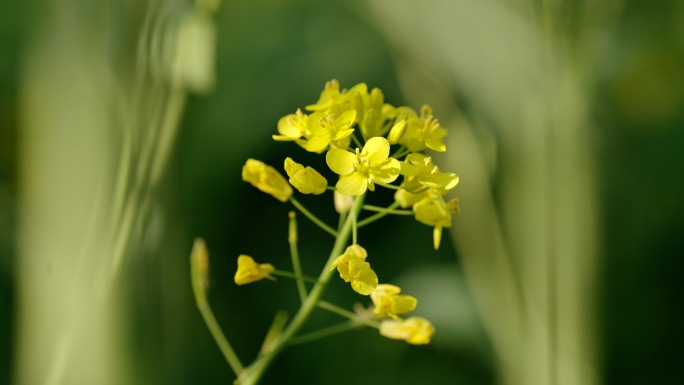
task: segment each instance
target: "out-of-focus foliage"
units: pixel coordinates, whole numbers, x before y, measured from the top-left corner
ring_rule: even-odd
[[[283,308],[293,314],[298,303],[295,285],[282,278],[237,288],[233,281],[238,254],[248,254],[263,263],[287,264],[287,208],[241,181],[240,168],[250,156],[278,166],[298,148],[272,140],[278,119],[315,99],[326,81],[335,78],[348,87],[362,81],[381,88],[392,104],[431,103],[437,116],[448,116],[455,105],[471,129],[482,156],[482,174],[497,205],[511,204],[504,190],[509,187],[535,189],[520,185],[539,167],[520,144],[542,141],[529,128],[510,123],[515,114],[531,125],[563,127],[578,121],[549,122],[535,112],[548,106],[546,98],[522,113],[516,107],[524,89],[545,89],[551,85],[530,83],[548,78],[545,53],[574,71],[570,87],[579,97],[586,150],[595,160],[585,174],[595,175],[596,255],[591,297],[586,300],[596,318],[594,363],[600,384],[676,383],[682,354],[682,308],[679,302],[683,250],[678,236],[684,226],[684,179],[680,178],[684,156],[684,8],[682,1],[481,1],[425,2],[426,11],[407,12],[413,2],[279,0],[223,1],[216,17],[216,75],[214,88],[207,96],[190,96],[163,182],[154,197],[155,214],[139,234],[141,247],[131,252],[115,287],[121,295],[122,344],[128,357],[126,378],[137,384],[227,383],[232,376],[194,306],[189,277],[188,257],[195,235],[205,237],[211,256],[211,289],[208,300],[240,356],[254,356],[276,310]],[[493,384],[497,358],[472,295],[472,279],[462,273],[461,258],[444,238],[440,252],[431,251],[431,229],[408,218],[394,218],[385,225],[368,227],[365,242],[376,270],[421,300],[416,313],[432,320],[437,330],[432,345],[417,347],[379,337],[374,330],[362,330],[292,348],[276,361],[264,383],[339,384]],[[0,5],[0,338],[0,383],[10,383],[15,370],[16,335],[22,326],[14,321],[19,308],[15,271],[18,194],[18,139],[22,133],[17,117],[22,83],[22,56],[37,34],[59,34],[65,31],[45,31],[39,21],[49,17],[39,0],[29,4],[17,2]],[[101,4],[64,0],[64,8],[109,21],[106,39],[116,50],[101,60],[112,73],[130,67],[137,31],[124,27],[139,25],[144,2],[112,0]],[[329,244],[325,234],[302,218],[299,227],[300,249],[304,271],[316,272],[326,257]],[[359,300],[343,284],[332,284],[325,296],[350,305]],[[521,213],[514,208],[502,214],[504,224],[543,213]],[[441,122],[453,135],[463,130],[459,118]],[[445,168],[462,176],[460,189],[472,184],[455,163]],[[337,318],[324,312],[313,320],[311,329]],[[103,31],[95,20],[80,20],[78,28]],[[534,35],[531,31],[553,31],[552,50],[544,51],[547,34]],[[461,200],[462,215],[477,216],[468,200]],[[538,45],[539,51],[513,43],[519,39]],[[419,40],[437,31],[445,31],[441,39]],[[322,212],[334,213],[332,202],[314,209]],[[495,291],[499,282],[476,277]],[[525,252],[521,239],[504,239]],[[301,202],[315,207],[318,200],[303,196]],[[296,161],[311,165],[304,151]],[[75,69],[60,68],[67,80]],[[567,131],[559,130],[556,137],[561,144]],[[44,270],[61,268],[58,260]],[[452,232],[463,231],[457,219]],[[560,154],[571,147],[554,146]],[[53,175],[68,181],[79,177]],[[510,29],[500,30],[512,19]]]

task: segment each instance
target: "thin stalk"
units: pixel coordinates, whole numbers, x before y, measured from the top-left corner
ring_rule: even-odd
[[[209,273],[209,255],[205,244],[203,240],[199,238],[195,240],[190,259],[190,264],[191,282],[197,306],[212,336],[216,342],[230,367],[233,371],[237,375],[243,371],[243,366],[224,334],[217,321],[209,305],[207,297]]]
[[[294,273],[286,271],[280,270],[275,270],[270,273],[272,275],[284,277],[286,278],[297,279],[297,275]],[[303,281],[315,284],[319,281],[315,278],[309,276],[303,275],[301,277]]]
[[[298,238],[296,218],[296,213],[292,210],[289,214],[289,229],[288,242],[290,247],[290,251],[294,272],[299,295],[302,302],[306,299],[307,293],[304,283],[302,271],[299,258],[297,242],[298,242]]]
[[[308,333],[292,338],[289,343],[290,346],[314,341],[320,339],[328,337],[333,335],[342,333],[355,328],[359,326],[353,321],[346,321],[325,328]]]
[[[357,147],[360,149],[364,147],[363,146],[359,140],[354,133],[353,135],[352,133],[352,139]]]
[[[321,301],[318,303],[318,307],[332,312],[342,316],[349,319],[354,322],[378,329],[379,329],[379,323],[376,321],[361,317],[356,314],[345,309],[339,307],[326,301]]]
[[[397,150],[394,154],[391,155],[392,158],[398,158],[403,156],[409,153],[409,150],[406,148],[402,146],[401,148]]]
[[[258,358],[248,367],[243,370],[238,377],[236,384],[243,385],[253,385],[257,384],[269,366],[306,322],[318,304],[326,286],[333,274],[330,268],[335,258],[342,254],[351,234],[353,220],[361,209],[363,204],[364,196],[360,196],[354,200],[349,216],[340,230],[325,266],[320,274],[318,282],[309,293],[291,322],[284,330],[279,340],[268,354],[263,355]]]
[[[303,214],[309,219],[322,229],[334,237],[338,236],[337,232],[318,218],[307,209],[298,201],[292,196],[290,198],[291,203]]]
[[[233,371],[236,375],[243,371],[243,366],[223,333],[210,307],[207,302],[198,302],[197,305],[209,330],[220,349],[224,357]]]
[[[357,227],[357,220],[358,212],[356,212],[352,211],[351,213],[350,211],[350,217],[352,220],[352,241],[353,245],[358,243],[357,238],[357,232],[358,234]],[[357,198],[359,197],[355,198],[354,203],[360,198]]]
[[[413,211],[411,210],[398,210],[370,205],[364,205],[363,208],[364,210],[371,211],[388,214],[401,215],[414,215]]]
[[[357,227],[360,228],[369,224],[382,218],[389,214],[386,212],[380,212],[378,213],[373,215],[357,223]],[[388,205],[387,210],[392,210],[399,206],[399,202],[394,202],[389,207]]]
[[[380,182],[378,181],[374,181],[374,184],[390,189],[394,190],[398,190],[402,188],[401,187],[387,183]]]

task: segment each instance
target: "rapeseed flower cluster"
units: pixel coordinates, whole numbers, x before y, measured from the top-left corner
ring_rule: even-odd
[[[328,179],[312,167],[301,165],[288,156],[283,164],[290,183],[273,168],[253,159],[248,160],[243,169],[243,179],[283,202],[290,201],[302,211],[301,205],[294,199],[290,185],[301,193],[319,195],[329,190],[334,191],[335,210],[343,216],[348,214],[354,201],[380,186],[395,190],[394,202],[386,208],[363,207],[376,212],[371,221],[390,214],[413,215],[418,222],[433,227],[433,248],[439,248],[444,228],[452,227],[452,217],[458,213],[458,202],[457,198],[445,199],[445,195],[458,185],[459,179],[455,173],[441,171],[432,158],[423,151],[446,152],[444,138],[447,132],[435,117],[430,106],[423,106],[418,113],[407,106],[394,106],[385,102],[383,92],[376,88],[369,90],[365,83],[358,84],[349,89],[341,89],[338,80],[328,81],[316,102],[281,118],[273,139],[280,142],[293,142],[308,152],[325,155],[325,164],[337,179],[333,187],[328,185]],[[353,214],[353,243],[328,263],[330,271],[337,270],[340,276],[357,293],[370,297],[373,304],[373,316],[381,321],[379,328],[382,335],[416,344],[428,343],[435,330],[428,321],[418,316],[403,320],[400,315],[413,311],[417,305],[417,298],[402,294],[400,287],[390,284],[378,284],[378,276],[367,260],[368,253],[356,240],[356,225],[362,222]],[[259,265],[252,261],[248,263],[241,255],[235,280],[239,285],[270,277],[274,269],[271,265]],[[311,213],[303,211],[311,220],[318,221]]]
[[[263,374],[269,363],[283,348],[297,339],[309,341],[343,329],[333,327],[303,335],[298,333],[314,309],[321,308],[351,319],[349,328],[365,325],[377,328],[382,336],[418,345],[429,343],[435,331],[429,320],[416,316],[402,318],[417,308],[418,300],[393,284],[380,282],[367,251],[359,240],[359,229],[389,215],[411,215],[420,223],[433,227],[433,247],[438,249],[444,228],[452,227],[452,217],[458,213],[458,199],[444,197],[460,183],[456,173],[442,171],[426,151],[443,152],[447,151],[444,139],[447,132],[434,116],[430,107],[424,106],[417,112],[407,106],[394,106],[385,102],[383,92],[376,88],[369,90],[364,82],[344,90],[336,80],[328,81],[316,102],[281,118],[277,123],[277,133],[271,137],[277,142],[292,142],[307,152],[321,155],[320,165],[313,166],[298,163],[292,156],[284,159],[283,169],[287,178],[275,168],[255,159],[248,159],[242,169],[242,179],[282,202],[288,202],[320,228],[335,238],[332,250],[327,260],[321,261],[322,270],[316,279],[304,274],[299,259],[296,213],[291,211],[288,237],[293,272],[280,270],[270,263],[258,263],[248,255],[239,255],[234,281],[239,286],[279,276],[295,279],[302,306],[288,324],[284,319],[273,326],[257,359],[249,366],[243,367],[209,315],[208,325],[237,376],[236,383],[255,384]],[[362,311],[351,312],[322,300],[324,289],[335,272],[358,294],[369,298],[370,306]],[[295,190],[302,194],[319,195],[331,192],[334,207],[340,218],[336,227],[326,224],[297,200]],[[365,197],[379,188],[395,190],[393,200],[384,207],[363,204]],[[200,274],[193,274],[195,291],[203,294]],[[196,271],[203,272],[198,258],[194,258]],[[197,301],[206,314],[206,301]]]

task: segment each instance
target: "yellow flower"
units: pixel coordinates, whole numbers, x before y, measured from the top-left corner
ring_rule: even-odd
[[[257,264],[252,257],[245,255],[240,255],[238,258],[238,268],[234,278],[235,283],[238,285],[243,285],[261,280],[265,278],[270,279],[275,279],[269,274],[275,270],[274,266],[270,264]]]
[[[396,123],[388,135],[392,139],[392,143],[399,143],[403,145],[411,152],[418,152],[428,148],[432,150],[442,152],[446,151],[446,147],[443,142],[443,138],[447,133],[445,129],[439,125],[439,121],[435,119],[429,106],[423,106],[420,116],[416,116],[415,112],[407,108],[402,110],[401,116],[405,117],[406,121],[405,126]]]
[[[397,190],[394,197],[396,202],[399,203],[402,208],[406,208],[411,207],[416,203],[423,199],[427,194],[427,190],[419,193],[409,193],[406,189],[402,188]]]
[[[447,202],[445,202],[441,194],[434,190],[429,190],[425,197],[413,205],[413,210],[415,215],[415,219],[422,223],[430,226],[434,226],[433,239],[435,249],[439,248],[443,227],[449,228],[452,224],[452,216],[457,215],[459,211],[458,206],[458,199],[454,198]]]
[[[307,127],[310,134],[305,142],[300,145],[308,151],[319,153],[323,151],[329,146],[332,148],[342,148],[346,149],[349,145],[351,140],[351,136],[354,130],[351,126],[354,124],[354,120],[357,112],[353,110],[349,110],[342,113],[338,116],[331,114],[315,113],[309,116]]]
[[[389,125],[388,121],[395,118],[396,114],[396,109],[392,105],[384,103],[384,95],[380,89],[375,88],[369,93],[365,88],[355,93],[350,95],[351,103],[351,107],[357,111],[357,119],[363,138],[368,138],[385,135],[389,129]]]
[[[248,159],[242,170],[242,179],[250,183],[260,190],[273,196],[280,201],[285,202],[289,199],[293,192],[292,188],[280,173],[272,167],[267,165],[260,161],[253,159]]]
[[[454,173],[442,173],[437,166],[433,163],[432,158],[421,153],[412,153],[407,156],[405,161],[401,163],[401,174],[405,176],[402,187],[408,191],[414,193],[422,191],[429,188],[444,191],[454,188],[459,182],[459,177]]]
[[[356,243],[347,248],[343,254],[332,262],[331,270],[337,268],[341,278],[346,282],[351,282],[352,289],[361,295],[370,295],[378,285],[378,279],[376,274],[371,268],[369,263],[365,261],[367,254],[366,250]]]
[[[379,330],[380,334],[388,338],[405,340],[408,343],[416,345],[429,344],[431,337],[435,334],[435,329],[429,320],[419,317],[411,317],[404,321],[388,320],[382,321]]]
[[[313,194],[317,195],[325,192],[327,185],[327,180],[319,173],[311,167],[305,167],[288,157],[285,161],[285,170],[289,178],[289,182],[300,192],[306,194]]]
[[[299,142],[301,138],[310,135],[307,125],[308,125],[308,115],[304,114],[299,108],[295,114],[290,114],[281,118],[278,122],[277,128],[280,135],[272,135],[272,138],[277,141],[295,141]]]
[[[349,90],[344,89],[340,91],[340,85],[338,81],[333,79],[325,84],[325,87],[316,103],[305,107],[308,111],[319,112],[325,114],[332,114],[339,115],[344,112],[353,109],[352,105],[355,103],[356,96],[360,93],[367,94],[367,85],[364,83],[360,83],[356,85]]]
[[[370,296],[372,301],[375,306],[374,313],[378,315],[394,318],[395,320],[399,320],[398,314],[403,314],[414,310],[417,304],[416,298],[408,295],[400,295],[401,289],[395,285],[387,284],[379,284]]]
[[[362,195],[368,189],[374,192],[374,181],[385,183],[391,183],[399,176],[400,162],[389,156],[390,145],[386,138],[375,137],[368,140],[361,151],[357,148],[355,153],[340,149],[331,149],[326,156],[326,161],[330,169],[341,176],[336,186],[337,190],[343,194],[353,196]]]

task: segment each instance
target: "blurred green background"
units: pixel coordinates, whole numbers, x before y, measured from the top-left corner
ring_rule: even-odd
[[[380,337],[375,330],[362,329],[286,350],[264,379],[264,384],[673,384],[682,382],[682,233],[684,218],[684,3],[676,0],[527,1],[519,0],[338,1],[287,0],[223,1],[210,19],[216,29],[215,82],[209,92],[188,94],[161,180],[116,179],[131,134],[131,170],[145,160],[144,149],[161,147],[145,111],[174,92],[160,86],[133,104],[127,90],[158,86],[160,75],[152,70],[142,82],[136,75],[146,14],[156,13],[162,29],[193,7],[191,2],[61,0],[56,2],[34,0],[0,5],[0,384],[143,384],[230,383],[234,378],[194,306],[187,263],[194,236],[205,237],[212,257],[210,302],[242,361],[250,362],[277,310],[297,311],[296,286],[284,279],[238,287],[232,281],[238,253],[288,268],[287,207],[240,180],[241,166],[249,156],[279,167],[287,155],[302,163],[321,161],[292,144],[271,141],[279,118],[315,101],[327,80],[338,79],[344,88],[360,82],[383,89],[387,102],[415,108],[428,103],[449,132],[449,155],[437,158],[442,169],[460,174],[461,215],[438,251],[432,250],[431,229],[408,217],[390,218],[363,229],[362,236],[378,274],[419,298],[417,314],[432,319],[438,331],[431,345],[418,347]],[[300,247],[305,271],[315,276],[331,246],[330,238],[300,217]],[[122,263],[117,265],[110,233],[120,231],[115,191],[123,185],[132,217]],[[346,307],[364,301],[335,279],[325,298]],[[304,197],[300,201],[334,224],[333,199]],[[337,321],[337,316],[320,312],[311,320],[310,329]]]

